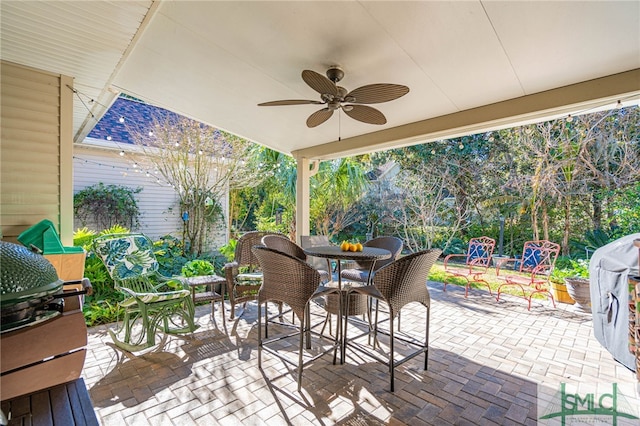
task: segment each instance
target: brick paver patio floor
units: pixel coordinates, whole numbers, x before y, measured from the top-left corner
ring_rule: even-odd
[[[101,425],[210,425],[214,424],[281,425],[375,425],[382,424],[401,425],[536,425],[538,384],[558,390],[560,383],[615,383],[636,386],[635,374],[613,360],[610,354],[593,337],[591,315],[575,311],[570,305],[559,304],[555,310],[548,301],[534,302],[530,313],[523,299],[506,296],[499,303],[485,291],[473,290],[465,300],[463,288],[449,285],[446,293],[442,291],[442,284],[429,282],[432,304],[429,367],[427,371],[422,370],[423,357],[415,358],[396,369],[395,393],[389,392],[389,375],[385,366],[349,349],[345,365],[333,365],[331,353],[304,369],[302,392],[297,392],[295,371],[267,353],[263,353],[263,372],[257,367],[257,305],[250,302],[240,320],[229,321],[225,332],[218,312],[213,323],[208,305],[197,307],[196,317],[201,326],[192,336],[167,336],[159,346],[144,353],[128,354],[113,346],[104,326],[90,329],[88,351],[83,375]],[[402,311],[402,329],[417,333],[424,329],[424,307],[412,303]]]

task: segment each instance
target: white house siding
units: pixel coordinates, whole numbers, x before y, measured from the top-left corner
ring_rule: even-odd
[[[70,244],[71,211],[70,171],[71,157],[71,91],[66,85],[73,83],[70,78],[9,63],[2,61],[1,65],[0,118],[1,125],[0,168],[1,201],[0,218],[3,239],[14,241],[22,231],[44,219],[49,219],[55,224],[65,243]]]
[[[182,220],[177,201],[177,196],[174,189],[165,184],[158,184],[155,176],[146,177],[146,172],[137,172],[133,165],[134,154],[128,153],[124,156],[120,155],[119,151],[76,144],[74,151],[74,193],[101,182],[106,185],[111,184],[124,186],[134,189],[142,187],[142,191],[135,195],[140,212],[140,227],[136,230],[154,239],[167,234],[182,239]],[[227,241],[227,234],[226,229],[218,233],[210,242],[212,249],[218,248]],[[74,227],[79,228],[92,225],[81,223],[80,219],[74,218]],[[227,202],[227,197],[221,201],[226,216],[228,211]]]

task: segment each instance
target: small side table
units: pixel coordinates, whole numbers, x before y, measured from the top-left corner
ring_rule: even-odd
[[[214,316],[215,306],[215,301],[220,301],[221,305],[221,312],[223,320],[223,325],[226,330],[226,322],[224,308],[224,296],[226,284],[226,279],[216,275],[205,275],[203,276],[198,276],[185,278],[187,283],[191,289],[192,298],[194,305],[198,302],[211,301],[212,317]],[[203,292],[196,292],[196,286],[205,286],[208,288]],[[221,293],[216,293],[215,288],[216,283],[221,285]]]

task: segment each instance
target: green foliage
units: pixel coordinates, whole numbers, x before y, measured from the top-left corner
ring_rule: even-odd
[[[214,274],[214,265],[210,261],[204,260],[196,259],[188,262],[183,266],[181,270],[182,274],[186,277],[192,277],[197,276],[210,275]]]
[[[607,244],[612,241],[611,237],[604,231],[600,229],[595,229],[597,230],[589,231],[585,232],[584,236],[587,245],[594,248],[598,248],[603,246]]]
[[[122,295],[114,289],[114,283],[101,260],[94,254],[90,253],[85,261],[85,269],[84,276],[90,280],[93,288],[93,294],[86,297],[87,302],[103,300],[103,299],[116,300],[122,300]]]
[[[98,184],[85,188],[74,195],[74,214],[84,223],[93,222],[100,228],[108,228],[117,223],[122,223],[126,224],[130,227],[136,227],[140,224],[138,220],[140,212],[134,195],[142,191],[141,187],[133,189],[117,185],[98,183]]]
[[[162,275],[171,276],[180,275],[183,266],[194,257],[185,256],[184,242],[170,235],[165,235],[155,242],[154,243],[154,253],[159,265],[159,271]]]
[[[561,256],[557,260],[550,277],[553,281],[562,283],[564,278],[574,277],[589,278],[589,264],[587,260],[583,259],[575,260]]]
[[[608,206],[611,211],[611,215],[613,218],[611,225],[612,237],[617,238],[634,233],[640,232],[640,197],[637,195],[640,194],[640,181],[633,186],[618,190],[614,193]]]
[[[95,231],[91,230],[86,227],[80,228],[75,231],[73,238],[73,246],[82,246],[86,251],[90,251],[90,246],[97,235]]]
[[[234,260],[235,252],[237,244],[237,240],[233,239],[230,239],[228,243],[224,245],[219,248],[220,253],[225,257],[228,262],[230,262]]]
[[[443,250],[443,255],[445,256],[451,254],[465,254],[468,248],[468,243],[459,238],[454,238],[445,246],[448,241],[442,238],[439,238],[434,241],[434,248],[439,248]]]
[[[86,302],[83,312],[87,326],[96,326],[102,324],[112,323],[117,321],[119,316],[125,311],[112,301],[104,299],[106,300],[91,301]]]

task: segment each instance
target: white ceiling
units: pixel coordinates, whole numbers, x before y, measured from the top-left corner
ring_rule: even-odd
[[[313,147],[363,135],[510,100],[640,68],[640,1],[342,1],[258,2],[236,1],[165,1],[17,2],[4,0],[1,4],[1,59],[75,77],[76,98],[74,128],[80,141],[95,122],[79,99],[83,98],[98,118],[119,90],[286,153],[313,152]],[[311,130],[305,126],[306,118],[320,107],[316,105],[257,107],[260,102],[284,99],[319,99],[319,95],[303,82],[300,75],[304,68],[323,73],[330,65],[341,65],[346,75],[340,84],[350,90],[370,83],[396,83],[408,86],[411,92],[396,101],[374,105],[388,117],[384,127],[360,123],[342,114]],[[628,99],[640,97],[640,78],[619,89]],[[350,153],[367,151],[366,135],[364,145]],[[340,155],[340,143],[328,147]]]

